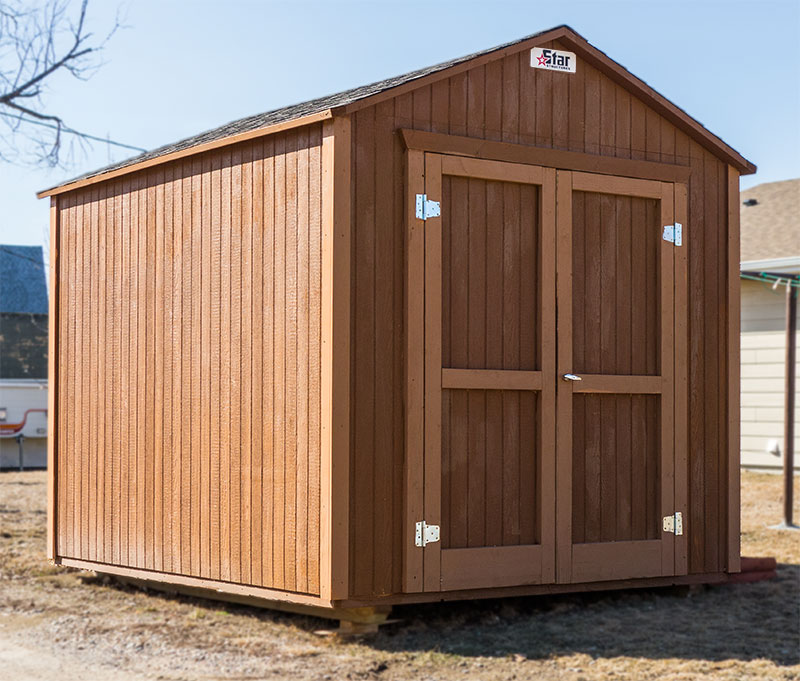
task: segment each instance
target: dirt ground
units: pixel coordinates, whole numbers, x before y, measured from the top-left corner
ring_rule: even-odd
[[[800,679],[800,533],[767,529],[781,517],[781,477],[744,472],[742,481],[743,555],[778,557],[778,579],[756,584],[702,588],[684,597],[668,590],[631,591],[592,595],[528,598],[396,608],[395,615],[402,620],[369,639],[349,641],[315,635],[313,631],[328,625],[321,620],[184,597],[147,593],[46,564],[44,552],[46,492],[44,472],[0,473],[0,678],[12,680],[107,681],[145,680],[368,679],[394,680],[515,679],[597,680]]]

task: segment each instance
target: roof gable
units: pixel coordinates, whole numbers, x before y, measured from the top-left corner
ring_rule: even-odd
[[[736,167],[743,174],[755,173],[755,166],[688,114],[591,44],[567,25],[562,25],[524,38],[411,72],[323,97],[233,121],[224,125],[84,174],[39,193],[39,198],[65,191],[84,184],[92,178],[105,179],[151,165],[207,150],[221,141],[231,144],[257,135],[259,131],[269,134],[283,128],[292,121],[310,122],[334,115],[345,115],[388,98],[419,88],[472,67],[528,49],[539,43],[556,40],[630,92],[716,155]]]

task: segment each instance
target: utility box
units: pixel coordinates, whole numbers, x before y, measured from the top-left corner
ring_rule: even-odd
[[[720,581],[739,569],[739,233],[739,177],[756,167],[676,106],[564,25],[507,45],[375,84],[235,122],[41,192],[52,200],[50,555],[57,563],[159,582],[330,610],[437,600]]]

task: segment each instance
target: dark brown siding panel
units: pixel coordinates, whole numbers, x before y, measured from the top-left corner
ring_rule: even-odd
[[[321,272],[321,130],[319,125],[280,135],[274,140],[252,142],[65,195],[59,206],[62,250],[59,293],[60,329],[58,456],[58,543],[60,556],[311,593],[319,593]],[[272,262],[276,238],[280,257],[278,268]]]
[[[689,505],[686,509],[690,573],[716,572],[723,568],[723,554],[717,550],[727,528],[722,516],[727,490],[724,462],[727,436],[723,423],[727,377],[726,355],[722,351],[727,288],[724,281],[727,229],[720,191],[727,166],[604,75],[580,61],[576,75],[562,75],[530,68],[527,50],[360,111],[353,117],[353,195],[357,206],[353,216],[352,329],[351,371],[354,377],[351,399],[351,580],[353,597],[400,591],[401,537],[403,500],[398,478],[404,459],[403,429],[396,428],[391,442],[385,442],[385,409],[391,408],[393,424],[403,423],[402,345],[383,342],[388,328],[396,339],[403,338],[405,300],[401,276],[404,266],[403,172],[406,154],[393,131],[402,127],[551,148],[561,148],[609,156],[684,164],[692,168],[686,246],[689,258],[689,289],[704,294],[689,296]],[[580,409],[586,428],[599,428],[607,419],[628,436],[609,431],[605,437],[630,437],[633,452],[652,438],[656,411],[643,400],[620,397],[612,405],[588,395]],[[652,535],[653,517],[627,510],[646,507],[645,486],[631,485],[608,470],[605,506],[612,511],[611,486],[618,491],[613,532],[625,537]],[[649,287],[629,286],[635,318],[589,316],[586,323],[611,332],[628,325],[652,325],[658,321],[648,316],[648,304],[657,290],[654,280]],[[656,265],[646,252],[655,250],[657,235],[648,242],[631,237],[630,244],[608,244],[609,249],[629,248],[634,261],[628,273],[622,271],[611,298],[627,296],[625,276],[644,281]],[[633,345],[614,352],[612,362],[633,363],[635,373],[657,373],[658,347]],[[576,357],[600,365],[599,347],[587,339],[602,337],[576,327]],[[603,272],[589,268],[590,278],[574,282],[576,298],[601,289]],[[603,210],[630,211],[632,224],[650,218],[645,207],[621,200]],[[587,510],[604,499],[600,484],[586,487],[586,507],[575,512],[598,524]],[[576,475],[599,481],[595,458],[587,451],[585,461],[576,458]],[[455,391],[444,399],[451,414],[464,413],[458,401],[470,398]],[[391,553],[378,527],[385,527],[387,513],[392,515]],[[633,461],[636,475],[647,481],[646,461]],[[468,530],[466,518],[453,526],[458,542]],[[451,422],[451,438],[463,437],[463,427]],[[706,327],[714,324],[713,341],[705,340]],[[452,452],[461,451],[465,443],[449,442]],[[394,184],[392,191],[382,189],[391,174]],[[459,353],[455,338],[450,344],[450,353]],[[390,552],[393,568],[389,571],[384,563]],[[600,217],[593,211],[587,212],[587,221]],[[602,532],[599,526],[575,531]],[[469,182],[452,178],[454,193],[458,182]],[[454,506],[444,514],[459,512]]]

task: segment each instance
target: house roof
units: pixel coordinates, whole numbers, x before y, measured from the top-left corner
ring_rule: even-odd
[[[740,220],[741,240],[741,258],[742,262],[795,257],[800,257],[800,178],[761,184],[741,192]],[[746,205],[750,201],[755,201],[755,205]]]
[[[0,245],[0,313],[37,314],[48,314],[48,299],[42,246]]]
[[[167,162],[187,151],[202,152],[209,145],[220,140],[230,139],[230,143],[234,143],[247,134],[262,129],[266,135],[291,121],[302,121],[312,116],[346,114],[355,109],[369,105],[371,100],[384,93],[399,94],[396,89],[408,84],[419,87],[450,75],[453,70],[467,62],[497,58],[528,48],[535,41],[545,42],[559,40],[628,89],[707,147],[730,162],[744,174],[755,172],[755,166],[689,115],[592,45],[570,27],[562,25],[517,40],[411,72],[315,99],[233,121],[221,126],[78,176],[37,194],[40,198],[68,190],[91,179],[111,174],[117,177],[123,169],[130,168],[130,172],[157,159]]]

